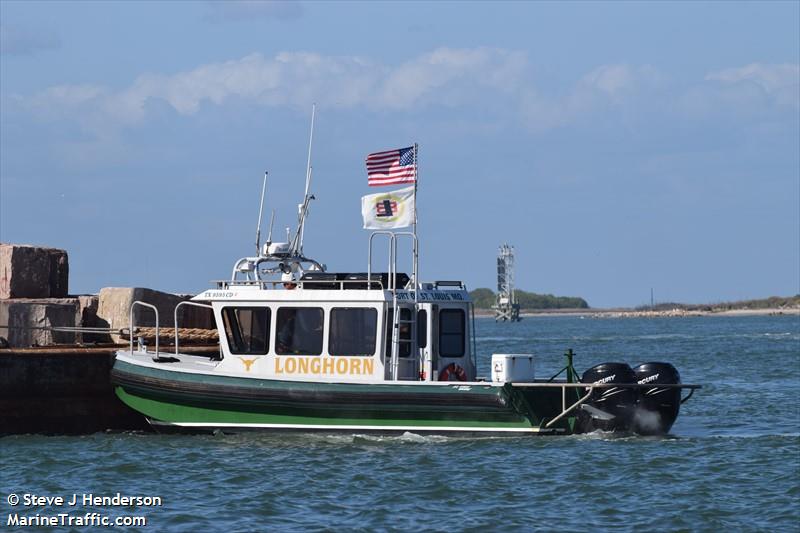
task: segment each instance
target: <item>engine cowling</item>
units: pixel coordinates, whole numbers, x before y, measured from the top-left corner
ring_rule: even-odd
[[[651,387],[638,389],[638,401],[633,416],[633,428],[636,433],[644,435],[662,435],[668,433],[679,413],[681,401],[681,389],[658,387],[659,384],[681,384],[680,375],[674,366],[668,363],[658,362],[650,362],[636,366],[633,370],[636,383],[640,384],[655,385]]]
[[[589,399],[582,405],[578,419],[580,427],[583,432],[590,432],[598,429],[604,431],[629,430],[638,398],[637,389],[616,387],[604,387],[595,389]],[[627,363],[609,362],[597,365],[585,371],[581,378],[581,383],[612,383],[628,384],[635,383],[635,376],[633,371]]]

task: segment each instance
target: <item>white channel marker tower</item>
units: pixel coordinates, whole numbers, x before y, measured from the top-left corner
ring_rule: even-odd
[[[499,247],[499,254],[497,260],[497,294],[495,306],[495,321],[510,321],[515,322],[520,321],[519,311],[520,307],[516,299],[514,283],[514,249],[512,245],[504,244]]]

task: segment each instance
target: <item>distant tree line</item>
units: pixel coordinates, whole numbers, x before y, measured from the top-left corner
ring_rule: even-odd
[[[520,290],[516,290],[516,297],[521,309],[588,309],[589,305],[583,298],[575,297],[563,297],[546,294],[540,294],[528,292]],[[479,288],[469,292],[476,308],[483,309],[490,309],[496,302],[496,295],[491,289],[485,288]]]
[[[800,295],[794,295],[796,296],[782,297],[773,296],[768,298],[706,304],[687,304],[671,302],[663,302],[657,303],[653,306],[647,305],[640,306],[635,309],[639,310],[647,310],[652,309],[658,311],[677,309],[704,311],[719,311],[743,309],[774,309],[790,307],[800,307]]]

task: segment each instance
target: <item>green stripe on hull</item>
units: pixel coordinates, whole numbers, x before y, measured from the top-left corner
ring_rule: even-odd
[[[526,420],[510,421],[423,419],[383,418],[337,418],[236,411],[185,405],[150,399],[128,393],[121,387],[116,387],[116,394],[124,403],[153,420],[173,424],[184,424],[201,427],[212,426],[219,423],[223,427],[231,427],[252,425],[304,427],[350,427],[399,428],[440,428],[508,431],[506,430],[533,431],[537,429]]]
[[[547,432],[543,424],[562,412],[564,399],[559,388],[522,388],[484,384],[444,384],[428,385],[394,382],[369,384],[289,381],[186,372],[174,367],[155,368],[117,360],[112,371],[116,394],[122,401],[154,422],[206,429],[238,427],[247,429],[268,428],[366,430],[450,432],[512,432],[573,433],[574,417],[565,417]]]

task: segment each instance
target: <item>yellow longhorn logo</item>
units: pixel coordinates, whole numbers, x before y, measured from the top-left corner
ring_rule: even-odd
[[[246,371],[249,372],[251,367],[256,360],[255,358],[251,359],[246,359],[241,357],[237,357],[244,363]]]

